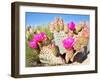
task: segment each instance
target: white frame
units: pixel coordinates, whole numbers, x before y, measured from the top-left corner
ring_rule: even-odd
[[[23,5],[19,7],[19,13],[20,11],[19,15],[20,25],[19,23],[20,31],[20,37],[19,35],[20,39],[19,37],[20,41],[19,46],[20,50],[19,55],[19,70],[20,68],[19,73],[20,75],[27,74],[35,74],[48,73],[63,72],[72,72],[76,71],[74,72],[79,71],[88,71],[95,70],[95,33],[94,35],[95,31],[95,10],[80,9],[66,8],[61,8],[51,7],[47,7],[31,6],[25,6]],[[91,38],[90,43],[90,64],[82,65],[65,66],[56,66],[40,67],[33,67],[29,68],[31,67],[27,68],[25,66],[25,12],[34,12],[49,13],[57,13],[70,14],[74,14],[90,15],[90,40]]]

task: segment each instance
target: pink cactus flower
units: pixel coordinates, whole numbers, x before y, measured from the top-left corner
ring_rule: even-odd
[[[73,31],[74,29],[75,31],[75,23],[73,22],[71,22],[68,24],[68,28]]]
[[[70,37],[69,37],[63,40],[63,46],[67,49],[72,49],[73,48],[74,38]]]
[[[43,32],[41,32],[40,35],[42,40],[47,40],[47,35]]]
[[[38,48],[38,45],[36,41],[32,40],[30,41],[29,42],[29,46],[32,48]]]
[[[40,32],[42,33],[36,34],[34,35],[34,39],[33,40],[37,42],[37,43],[44,40],[47,40],[47,36],[44,32]]]
[[[34,38],[33,40],[37,42],[40,42],[42,40],[42,36],[40,34],[36,34],[35,33]]]

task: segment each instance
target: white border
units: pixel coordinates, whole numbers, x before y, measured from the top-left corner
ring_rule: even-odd
[[[19,17],[20,23],[20,27],[19,25],[20,29],[20,42],[19,46],[20,50],[19,54],[20,58],[19,65],[20,65],[19,67],[20,71],[19,69],[20,72],[18,73],[23,74],[32,74],[47,73],[62,72],[67,72],[80,71],[84,71],[95,70],[95,46],[94,48],[95,44],[95,26],[94,28],[95,24],[95,12],[94,10],[90,10],[76,9],[59,8],[49,7],[45,7],[29,6],[20,6],[20,19]],[[77,14],[90,15],[90,64],[86,65],[81,65],[65,66],[52,66],[44,67],[40,67],[26,68],[25,65],[25,12],[36,12],[51,13],[60,13],[73,14]]]

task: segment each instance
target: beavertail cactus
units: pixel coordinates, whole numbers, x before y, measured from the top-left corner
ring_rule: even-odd
[[[50,45],[46,46],[42,47],[42,48],[39,55],[40,61],[42,63],[46,64],[51,65],[64,64],[64,60],[60,57],[55,56],[56,53],[57,55],[57,51],[55,50],[54,52],[54,47],[51,46],[53,45]]]

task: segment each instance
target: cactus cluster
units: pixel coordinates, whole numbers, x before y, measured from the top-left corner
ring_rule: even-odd
[[[66,36],[67,37],[64,36],[62,42],[62,43],[59,42],[61,41],[57,40],[58,38],[59,40],[59,37],[63,38],[61,37],[63,36],[58,36],[57,38],[56,40],[55,38],[55,42],[58,43],[62,44],[64,45],[62,46],[66,49],[65,54],[66,52],[65,60],[66,58],[66,63],[68,63],[68,62],[71,58],[71,57],[74,53],[74,51],[79,52],[80,52],[82,48],[85,48],[83,47],[88,45],[89,37],[89,30],[87,25],[84,21],[84,23],[75,24],[73,21],[66,24],[65,24],[63,19],[62,18],[58,18],[58,16],[52,23],[50,26],[50,29],[53,34],[54,32],[54,37],[58,31],[58,34],[62,32],[62,31],[65,32]],[[59,49],[63,52],[63,53],[60,54],[64,54],[64,51],[62,51],[63,49],[63,48]],[[64,34],[61,34],[59,35],[63,35]],[[60,48],[60,45],[58,45],[59,47]],[[64,26],[61,26],[62,25]],[[63,28],[60,28],[61,27]]]
[[[53,33],[53,39],[50,39],[48,35],[44,32],[42,32],[38,30],[37,29],[37,33],[32,32],[32,29],[29,27],[26,32],[26,39],[27,37],[29,47],[34,49],[38,49],[39,51],[38,50],[39,54],[38,56],[39,58],[41,63],[51,65],[57,65],[62,64],[69,63],[69,61],[72,61],[73,63],[73,59],[71,59],[75,56],[74,54],[76,50],[76,53],[81,51],[84,47],[85,46],[87,46],[89,41],[89,29],[87,24],[85,23],[81,23],[77,24],[73,22],[73,21],[66,24],[62,18],[58,17],[56,17],[53,22],[50,23],[49,28],[51,32],[52,35]],[[60,55],[63,55],[64,53],[65,55],[65,56],[63,59]],[[59,53],[59,56],[56,55],[58,55]]]

